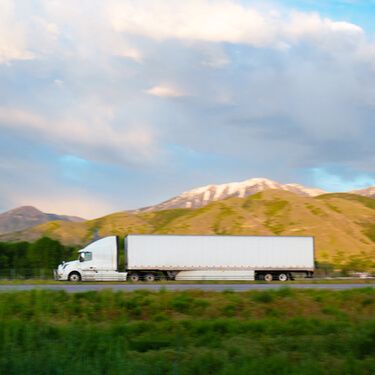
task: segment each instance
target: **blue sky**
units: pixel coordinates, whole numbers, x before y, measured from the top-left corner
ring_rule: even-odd
[[[285,183],[294,182],[334,191],[345,191],[375,185],[375,2],[355,0],[311,1],[193,0],[186,2],[168,0],[152,1],[100,0],[64,1],[36,0],[0,0],[0,170],[2,181],[0,188],[0,212],[27,203],[46,211],[77,215],[89,218],[120,210],[137,208],[159,202],[196,186],[242,180],[254,177],[265,177]]]

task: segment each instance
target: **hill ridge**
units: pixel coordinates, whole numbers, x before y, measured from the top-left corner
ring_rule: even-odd
[[[0,236],[0,240],[5,241],[27,240],[33,241],[43,236],[47,236],[59,240],[65,244],[81,246],[91,242],[96,232],[101,236],[114,235],[124,236],[130,233],[181,234],[206,234],[289,235],[311,235],[315,237],[317,261],[337,264],[357,262],[369,267],[374,263],[375,255],[375,203],[373,199],[346,193],[326,194],[315,197],[299,196],[287,191],[279,190],[267,190],[244,198],[234,197],[212,202],[200,208],[182,208],[159,211],[133,212],[119,212],[95,219],[79,223],[57,221],[44,223],[25,230]]]
[[[59,220],[63,221],[76,222],[84,221],[84,219],[75,216],[61,215],[50,213],[46,213],[41,211],[35,207],[30,205],[24,205],[12,209],[0,214],[0,234],[9,233],[22,230],[40,224],[51,221]]]

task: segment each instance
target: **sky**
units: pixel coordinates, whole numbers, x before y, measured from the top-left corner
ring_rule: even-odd
[[[347,191],[375,185],[375,1],[338,0],[326,1],[176,0],[133,1],[121,0],[0,0],[0,212],[22,205],[32,205],[44,211],[93,218],[116,211],[133,209],[157,203],[197,186],[263,177],[286,183],[294,182],[331,191]]]

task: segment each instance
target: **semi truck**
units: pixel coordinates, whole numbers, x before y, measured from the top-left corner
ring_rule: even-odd
[[[83,281],[129,281],[136,282],[142,280],[150,282],[157,280],[245,280],[286,281],[298,275],[305,277],[312,277],[314,270],[314,238],[306,236],[247,236],[203,235],[131,235],[125,236],[123,249],[121,251],[119,237],[115,236],[109,236],[95,241],[78,251],[78,260],[61,263],[54,272],[55,280],[78,282]]]

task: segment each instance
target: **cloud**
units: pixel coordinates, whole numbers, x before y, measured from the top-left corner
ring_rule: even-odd
[[[204,57],[203,58],[202,65],[205,66],[216,69],[225,68],[231,61],[228,55],[225,51],[220,45],[216,44],[212,45],[212,44],[205,43],[202,47],[201,45],[199,49],[201,51]]]
[[[16,60],[30,60],[34,58],[34,54],[28,49],[27,45],[26,30],[22,23],[17,19],[14,1],[8,0],[2,0],[0,3],[0,64],[7,63]]]
[[[116,54],[116,55],[121,57],[128,58],[135,61],[135,62],[140,63],[143,61],[143,56],[141,52],[138,49],[130,47],[129,48],[123,49]]]
[[[44,204],[49,210],[60,194],[71,213],[79,214],[72,205],[87,195],[95,210],[95,200],[116,209],[136,208],[162,200],[193,186],[250,178],[262,175],[278,180],[305,183],[307,173],[313,179],[313,169],[334,165],[328,173],[345,178],[347,185],[358,183],[355,177],[338,173],[343,166],[349,167],[353,176],[373,176],[375,161],[373,149],[375,108],[375,44],[361,27],[346,20],[325,17],[318,13],[293,10],[281,4],[252,1],[152,1],[82,0],[78,6],[75,0],[57,1],[39,0],[37,8],[32,1],[0,1],[0,60],[7,65],[0,70],[0,131],[1,207],[7,208],[27,199]]]
[[[165,85],[160,85],[152,87],[150,89],[146,90],[146,94],[147,93],[154,96],[165,97],[180,97],[186,95],[184,92],[174,87],[169,86]]]
[[[20,131],[19,136],[29,138],[38,141],[42,140],[58,146],[62,151],[82,154],[91,159],[96,160],[122,162],[134,164],[152,163],[155,157],[159,152],[155,137],[151,129],[146,126],[127,124],[115,124],[113,110],[109,107],[97,107],[87,116],[82,118],[82,114],[71,115],[65,115],[54,121],[42,115],[16,108],[0,107],[0,128]]]
[[[322,18],[318,13],[306,12],[288,11],[282,8],[252,5],[244,5],[238,2],[225,0],[216,1],[200,0],[193,0],[188,2],[168,1],[146,1],[133,2],[112,1],[108,7],[108,14],[114,30],[130,34],[143,36],[157,40],[177,39],[195,41],[241,43],[248,44],[258,47],[280,47],[291,43],[295,44],[305,39],[318,39],[330,37],[335,38],[338,34],[342,34],[344,38],[361,36],[364,32],[360,27],[348,22],[336,21],[326,18]]]

